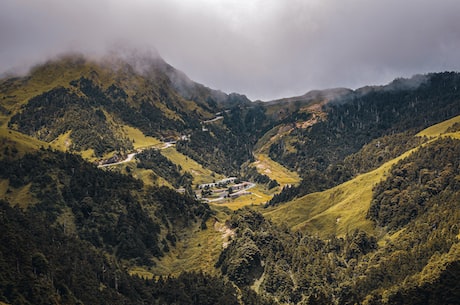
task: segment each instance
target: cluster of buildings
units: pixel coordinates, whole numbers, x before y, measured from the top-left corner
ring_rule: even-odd
[[[247,195],[252,194],[246,190],[254,186],[254,184],[246,181],[240,183],[234,184],[239,180],[235,177],[229,177],[216,182],[203,184],[198,185],[198,189],[201,190],[201,199],[208,202],[214,202],[223,200],[226,198],[235,198],[239,197],[243,195]],[[228,186],[229,184],[233,185]]]

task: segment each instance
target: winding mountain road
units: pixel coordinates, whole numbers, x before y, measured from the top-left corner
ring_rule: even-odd
[[[127,158],[121,161],[112,163],[102,164],[98,165],[98,168],[100,168],[118,165],[126,163],[132,161],[134,157],[145,149],[152,148],[150,147],[146,147],[148,148],[143,148],[143,149],[136,152],[131,153],[127,155]],[[174,146],[174,144],[172,143],[166,142],[158,149],[165,149]]]
[[[136,151],[135,153],[131,153],[127,155],[127,158],[121,161],[113,163],[110,163],[98,165],[99,168],[111,166],[117,165],[125,163],[132,161],[132,159],[138,154]]]

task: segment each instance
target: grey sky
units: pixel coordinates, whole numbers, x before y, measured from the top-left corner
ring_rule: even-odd
[[[66,1],[59,0],[0,0],[0,72],[26,67],[67,51],[77,51],[100,55],[117,46],[126,46],[143,49],[155,48],[168,63],[183,71],[192,79],[215,89],[246,94],[249,98],[265,100],[302,94],[310,90],[337,87],[356,88],[365,85],[386,83],[399,76],[406,77],[419,73],[460,70],[460,1],[456,0],[257,0],[93,0]]]

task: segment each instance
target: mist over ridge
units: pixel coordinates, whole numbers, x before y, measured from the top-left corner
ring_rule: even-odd
[[[223,91],[244,93],[252,100],[271,100],[288,96],[298,96],[310,90],[340,87],[356,89],[362,86],[387,83],[397,77],[408,77],[420,73],[459,70],[460,26],[457,20],[460,4],[455,1],[408,0],[403,3],[393,0],[379,3],[360,0],[349,3],[334,0],[318,1],[294,1],[288,2],[251,0],[242,2],[235,0],[214,1],[202,0],[190,2],[161,0],[152,2],[139,0],[129,2],[110,0],[95,3],[88,0],[64,3],[57,0],[38,2],[6,0],[2,3],[0,35],[0,74],[18,69],[24,71],[30,66],[64,52],[79,52],[96,55],[106,54],[109,50],[123,46],[142,49],[157,49],[166,62],[185,73],[195,81]]]

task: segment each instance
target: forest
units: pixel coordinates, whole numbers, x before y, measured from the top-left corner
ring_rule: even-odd
[[[189,195],[192,195],[192,190],[191,192],[193,178],[190,173],[186,172],[183,175],[181,172],[182,168],[172,162],[167,158],[161,154],[161,152],[157,149],[147,149],[136,155],[136,159],[140,161],[136,164],[138,168],[151,169],[160,176],[164,178],[168,181],[172,182],[173,186],[178,189],[182,187],[187,190]]]
[[[211,212],[208,206],[197,202],[190,197],[181,195],[166,187],[145,189],[142,182],[126,175],[98,170],[95,166],[72,154],[46,150],[33,154],[28,154],[16,160],[0,160],[2,178],[9,179],[10,188],[20,188],[30,184],[30,193],[39,203],[28,206],[28,211],[41,216],[49,222],[58,224],[89,243],[114,255],[119,258],[132,259],[142,264],[151,264],[151,258],[161,256],[168,248],[168,241],[160,236],[167,234],[161,232],[174,226],[178,229],[192,223],[205,221]]]
[[[178,141],[177,146],[178,151],[188,156],[216,172],[224,174],[228,176],[238,176],[242,165],[248,161],[253,161],[253,148],[258,139],[274,125],[275,121],[267,118],[265,114],[265,109],[259,105],[245,105],[244,100],[240,102],[234,101],[235,105],[223,113],[223,124],[207,124],[204,129],[192,131],[190,140],[184,141]],[[207,146],[202,144],[207,142]]]
[[[228,223],[237,231],[237,238],[222,252],[216,265],[230,279],[242,287],[251,286],[262,277],[259,290],[277,298],[281,303],[310,304],[456,304],[460,298],[459,290],[460,280],[458,237],[460,218],[459,150],[460,141],[447,138],[433,142],[394,165],[389,177],[375,187],[371,206],[367,216],[374,220],[380,231],[392,234],[403,228],[405,234],[398,234],[382,243],[377,243],[377,237],[360,230],[349,231],[344,237],[330,236],[325,240],[301,230],[293,232],[289,228],[276,226],[258,213],[250,209],[235,211]]]
[[[418,145],[424,140],[412,137],[419,131],[440,121],[446,120],[460,113],[460,92],[456,90],[460,79],[460,74],[447,72],[428,75],[426,81],[416,88],[401,85],[398,91],[393,88],[398,85],[398,79],[392,84],[365,93],[355,92],[323,106],[327,116],[327,120],[322,121],[308,129],[295,129],[291,135],[294,139],[295,153],[286,149],[284,139],[271,144],[269,154],[271,158],[300,173],[302,177],[302,183],[296,188],[288,188],[268,204],[273,205],[314,192],[324,190],[344,182],[362,172],[377,168],[384,162],[394,158],[400,153]]]
[[[46,220],[32,212],[24,212],[17,208],[13,208],[6,201],[0,201],[0,226],[2,234],[0,236],[0,266],[2,271],[0,275],[0,301],[9,304],[39,305],[60,304],[72,305],[83,304],[187,304],[217,304],[236,305],[240,304],[237,295],[245,304],[274,304],[247,289],[237,290],[228,280],[200,273],[183,273],[178,277],[168,277],[149,280],[130,275],[119,261],[96,248],[86,241],[64,233],[62,227],[50,226]]]

